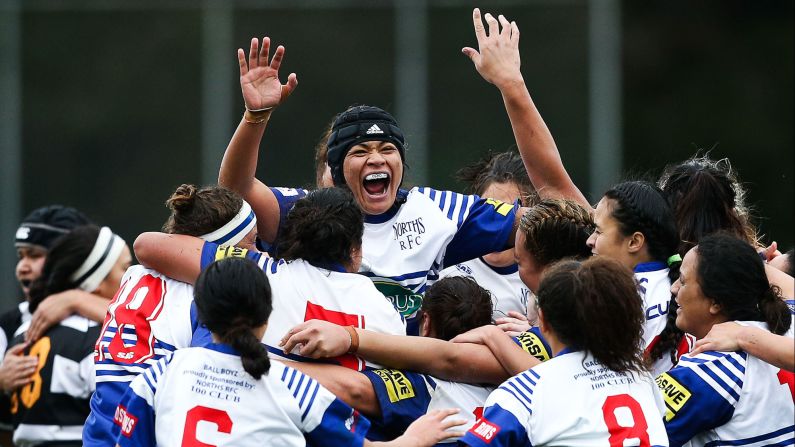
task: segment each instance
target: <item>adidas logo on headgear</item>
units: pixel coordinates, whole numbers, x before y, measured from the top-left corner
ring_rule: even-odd
[[[378,124],[373,124],[366,132],[366,134],[381,134],[385,133],[376,125]]]

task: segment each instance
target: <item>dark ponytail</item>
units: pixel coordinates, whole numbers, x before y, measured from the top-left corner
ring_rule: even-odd
[[[230,345],[239,352],[244,369],[257,380],[269,370],[270,365],[266,349],[254,335],[252,331],[266,323],[272,310],[272,297],[270,285],[264,272],[252,261],[244,258],[228,258],[213,263],[202,272],[196,282],[194,295],[200,320],[206,325],[209,330],[223,342]]]
[[[698,256],[697,268],[698,282],[704,295],[712,299],[721,306],[721,312],[731,320],[760,321],[767,323],[769,330],[776,334],[782,335],[791,327],[791,315],[788,307],[781,297],[779,287],[769,285],[763,262],[752,246],[746,242],[726,233],[718,233],[702,238],[696,248]]]
[[[199,188],[190,184],[182,184],[174,192],[165,203],[166,207],[172,212],[163,227],[164,233],[200,236],[212,232],[220,228],[230,221],[240,210],[244,200],[233,191],[216,185]]]
[[[434,337],[444,340],[449,340],[460,334],[481,326],[491,324],[493,308],[490,292],[480,286],[472,278],[461,276],[454,276],[441,279],[428,288],[423,300],[421,310],[430,316]]]

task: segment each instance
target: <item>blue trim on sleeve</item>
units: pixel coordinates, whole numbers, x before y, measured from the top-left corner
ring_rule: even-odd
[[[640,273],[658,271],[666,269],[667,267],[665,263],[657,261],[653,261],[651,262],[641,263],[636,265],[633,270],[636,273]]]
[[[795,425],[786,427],[773,432],[749,438],[734,440],[716,440],[705,444],[705,447],[725,446],[739,446],[764,441],[770,439],[789,433],[795,433]],[[773,444],[766,444],[769,446],[780,446],[795,445],[795,438],[789,438],[779,443]]]

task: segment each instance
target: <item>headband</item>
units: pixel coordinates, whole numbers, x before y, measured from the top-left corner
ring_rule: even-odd
[[[199,237],[203,240],[221,245],[233,246],[240,242],[255,226],[257,222],[256,216],[251,207],[244,199],[240,210],[230,221],[220,228],[216,230]]]
[[[383,141],[393,143],[397,148],[402,160],[405,160],[404,136],[395,119],[387,112],[377,107],[367,106],[356,106],[342,113],[335,119],[327,144],[327,163],[330,168],[335,186],[343,186],[345,182],[342,166],[346,155],[351,148],[357,144],[368,141]]]
[[[70,280],[76,283],[78,288],[87,292],[93,292],[100,284],[109,273],[119,257],[125,244],[124,240],[120,237],[112,232],[109,227],[102,227],[93,248],[89,254],[78,269],[71,275]]]

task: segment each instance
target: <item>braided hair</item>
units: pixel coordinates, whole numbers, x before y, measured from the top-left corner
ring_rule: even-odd
[[[251,260],[244,258],[227,258],[213,263],[201,273],[196,282],[194,296],[200,321],[222,342],[228,344],[239,352],[244,369],[257,380],[270,369],[270,364],[266,348],[252,331],[266,323],[272,311],[272,296],[269,282],[264,272]]]
[[[490,324],[492,315],[492,304],[490,292],[478,285],[472,278],[461,276],[454,276],[441,279],[428,288],[422,302],[421,311],[429,315],[432,323],[435,338],[449,340],[460,334],[481,326]]]
[[[583,207],[575,202],[570,200],[544,199],[527,209],[521,219],[519,229],[525,234],[525,247],[533,258],[542,266],[549,265],[566,257],[587,258],[591,253],[586,241],[595,228],[591,213]]]
[[[619,230],[625,237],[637,232],[643,233],[648,252],[653,260],[666,263],[669,267],[668,276],[671,284],[678,279],[681,260],[668,262],[669,258],[676,253],[679,242],[679,238],[673,213],[661,190],[651,183],[642,181],[629,181],[618,184],[604,194],[606,198],[611,199],[611,215],[619,223]],[[669,302],[666,326],[649,353],[649,361],[657,360],[667,353],[675,363],[676,349],[684,334],[675,324],[677,304],[672,294]]]

